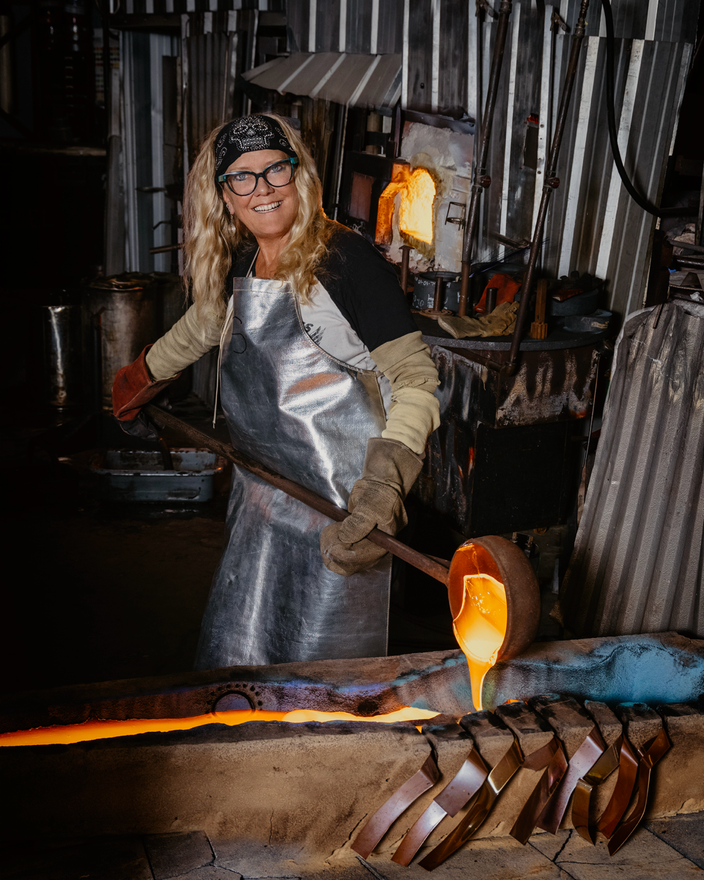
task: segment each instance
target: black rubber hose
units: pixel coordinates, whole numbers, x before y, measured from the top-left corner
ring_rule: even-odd
[[[615,50],[613,17],[610,0],[601,0],[605,18],[607,47],[606,62],[606,97],[609,137],[613,158],[620,177],[626,190],[639,207],[652,215],[661,216],[660,209],[654,206],[638,192],[626,173],[619,150],[615,113],[615,92],[614,69]]]

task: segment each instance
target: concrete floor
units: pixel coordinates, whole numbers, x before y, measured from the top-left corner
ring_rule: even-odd
[[[194,880],[272,880],[278,878],[289,880],[413,880],[430,876],[426,870],[414,863],[408,869],[373,854],[366,863],[349,854],[333,863],[302,866],[296,863],[295,854],[264,846],[210,840],[202,831],[192,833],[103,838],[86,841],[64,841],[48,846],[37,845],[6,848],[0,860],[4,880]],[[704,818],[703,814],[656,820],[639,830],[614,857],[610,857],[603,840],[593,848],[572,831],[534,835],[525,847],[510,837],[486,839],[470,843],[431,873],[440,880],[465,880],[470,877],[485,880],[519,880],[535,877],[545,880],[662,880],[693,880],[704,875]]]
[[[0,443],[3,501],[1,511],[6,567],[3,613],[0,617],[0,691],[6,692],[185,671],[190,670],[212,575],[221,553],[227,482],[222,480],[214,500],[199,510],[107,504],[97,498],[94,483],[86,478],[88,457],[79,454],[59,463],[36,442],[52,424],[46,413],[25,409],[20,414],[11,406],[0,413],[3,437]],[[217,842],[198,831],[187,834],[116,837],[93,840],[31,841],[2,848],[0,873],[5,880],[123,880],[267,878],[386,878],[427,876],[421,867],[405,869],[374,855],[365,866],[348,856],[343,864],[300,867],[288,854],[266,847]],[[534,836],[525,848],[511,838],[484,840],[471,844],[435,871],[438,878],[480,877],[485,880],[527,877],[634,880],[647,877],[690,878],[704,871],[704,814],[657,820],[640,830],[612,860],[603,846],[589,847],[572,832]],[[416,613],[414,598],[423,587],[416,585],[407,596],[396,596],[392,618],[391,653],[454,647],[441,585],[427,585],[427,613]],[[177,413],[205,429],[208,412],[190,401]],[[53,444],[63,458],[70,446],[82,446],[75,440]],[[554,622],[545,617],[544,633],[554,638]],[[215,431],[225,440],[223,425]]]

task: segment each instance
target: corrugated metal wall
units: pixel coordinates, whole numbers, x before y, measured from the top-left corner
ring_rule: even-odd
[[[673,631],[704,639],[704,306],[678,301],[634,315],[625,326],[616,351],[612,382],[595,464],[569,570],[563,586],[566,623],[579,637]]]
[[[286,0],[124,0],[124,6],[120,11],[126,14],[150,14],[163,15],[175,13],[182,14],[205,12],[218,12],[255,10],[275,12],[285,12]]]
[[[631,202],[616,173],[608,142],[605,73],[606,39],[600,0],[592,2],[557,173],[562,183],[552,197],[541,271],[554,276],[587,271],[607,281],[610,309],[625,315],[643,306],[655,219]],[[455,0],[288,0],[287,11],[293,52],[403,53],[402,107],[413,110],[481,120],[497,21],[484,11],[478,18],[474,4]],[[580,0],[563,0],[552,5],[524,0],[514,2],[493,131],[489,172],[493,182],[483,200],[482,227],[476,259],[489,260],[502,254],[498,236],[517,242],[530,241],[542,190],[542,179],[571,43],[570,33],[577,20]],[[616,43],[616,109],[620,148],[627,171],[648,199],[658,203],[695,36],[699,5],[698,0],[612,0]]]
[[[607,282],[610,309],[625,315],[642,306],[655,220],[632,202],[617,176],[608,141],[605,71],[606,41],[599,3],[591,10],[558,166],[560,185],[553,195],[545,236],[542,271],[558,277],[574,270],[593,273]],[[476,259],[492,259],[500,251],[497,235],[518,242],[530,240],[542,191],[542,180],[571,43],[570,35],[553,21],[559,20],[572,30],[578,16],[579,0],[541,7],[528,1],[514,2],[493,129],[489,170],[492,182],[483,199],[482,228]],[[616,110],[620,149],[628,172],[651,202],[659,200],[696,31],[698,4],[693,0],[635,2],[631,0],[614,0],[616,51]],[[466,108],[471,116],[479,117],[483,103],[471,98],[486,88],[496,26],[494,20],[450,16],[451,0],[406,1],[409,40],[404,45],[405,97],[408,108],[452,112],[467,82]],[[444,71],[438,49],[419,35],[440,33],[440,46],[446,46],[466,26],[466,57],[458,60],[459,71],[454,80]],[[439,73],[429,61],[432,57],[441,65]]]
[[[286,7],[292,52],[343,52],[353,54],[400,54],[403,40],[403,0],[287,0]]]
[[[239,95],[236,101],[235,87],[237,76],[252,65],[258,20],[258,10],[245,10],[182,16],[182,44],[183,84],[185,110],[184,127],[186,146],[187,164],[195,157],[203,140],[212,129],[239,114],[248,112],[248,102]]]

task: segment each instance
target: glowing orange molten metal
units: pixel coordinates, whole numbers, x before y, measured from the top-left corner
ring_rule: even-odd
[[[339,720],[366,722],[393,723],[401,721],[426,719],[434,717],[439,713],[434,711],[405,707],[386,714],[369,717],[362,717],[343,712],[328,712],[298,709],[286,712],[282,711],[240,710],[212,713],[205,715],[173,719],[131,719],[120,721],[91,721],[80,724],[55,726],[0,734],[0,746],[9,746],[65,744],[154,732],[165,732],[177,730],[187,730],[210,724],[224,724],[232,726],[254,721],[284,721],[289,723],[324,722]]]
[[[399,211],[399,228],[403,232],[427,243],[433,243],[433,201],[435,197],[436,189],[433,179],[429,173],[423,168],[417,168],[411,175],[406,185],[406,192],[402,195]]]
[[[460,610],[453,620],[453,629],[458,642],[468,661],[472,691],[473,702],[479,711],[482,707],[482,685],[487,672],[495,663],[506,634],[508,613],[505,588],[497,579],[485,573],[476,573],[463,576],[463,596]]]
[[[433,241],[433,204],[436,193],[435,181],[425,168],[417,168],[411,173],[409,166],[398,163],[394,165],[393,179],[380,196],[377,215],[376,240],[377,244],[390,244],[392,239],[392,228],[395,199],[400,193],[400,201],[398,221],[400,232],[431,245]]]

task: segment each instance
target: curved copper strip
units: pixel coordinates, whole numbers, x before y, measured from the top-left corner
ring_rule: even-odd
[[[429,835],[447,815],[454,817],[469,801],[476,793],[485,781],[488,774],[488,769],[477,751],[474,748],[453,779],[434,800],[409,830],[391,860],[405,866],[409,865],[415,855]]]
[[[364,858],[368,857],[396,819],[422,794],[431,788],[440,779],[440,773],[432,752],[427,758],[420,770],[400,787],[379,809],[366,823],[351,845],[352,849]]]
[[[567,770],[567,763],[562,746],[557,737],[553,736],[548,744],[529,757],[536,758],[529,763],[529,758],[523,765],[530,769],[542,769],[534,765],[545,758],[540,754],[549,755],[547,765],[543,764],[545,771],[527,801],[512,828],[510,834],[521,843],[525,844],[531,835],[547,804]]]
[[[638,771],[638,799],[632,812],[621,824],[608,842],[609,853],[612,857],[629,838],[640,823],[646,810],[651,776],[654,766],[669,749],[671,745],[664,727],[657,736],[647,744],[644,750],[639,749],[640,759]]]
[[[407,867],[429,835],[448,814],[433,800],[429,806],[414,824],[403,839],[393,856],[392,861]]]
[[[588,773],[577,781],[574,794],[571,818],[574,826],[580,836],[588,842],[594,844],[596,829],[592,830],[589,826],[589,818],[592,792],[594,788],[604,782],[619,765],[619,757],[621,737],[607,749],[606,749]]]
[[[604,751],[606,747],[598,728],[595,724],[592,729],[570,760],[565,774],[547,803],[537,823],[538,827],[551,833],[556,833],[567,809],[570,798],[580,779],[595,763]]]
[[[468,812],[443,841],[418,863],[429,871],[437,867],[471,838],[487,817],[497,798],[503,789],[523,763],[523,756],[518,742],[514,739],[512,744],[504,755],[492,770],[478,792]]]
[[[617,783],[609,803],[597,824],[597,829],[609,840],[624,814],[630,801],[637,775],[638,761],[624,733],[620,738],[620,748],[619,771]]]

